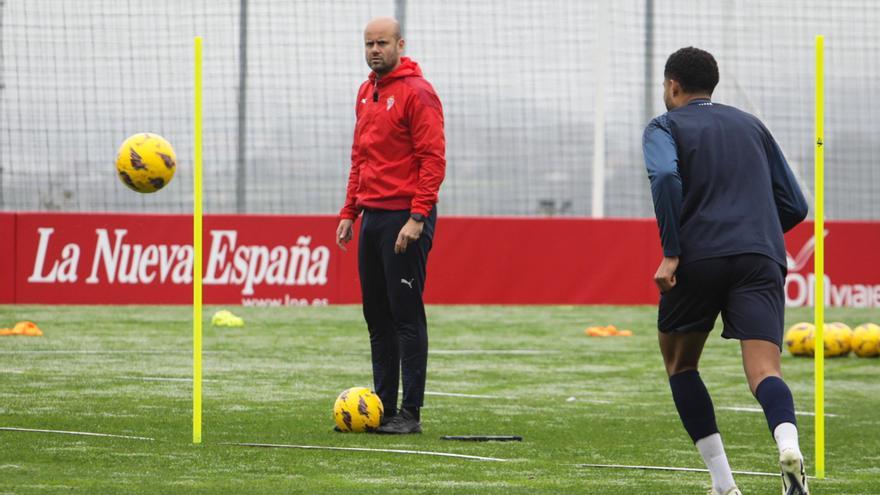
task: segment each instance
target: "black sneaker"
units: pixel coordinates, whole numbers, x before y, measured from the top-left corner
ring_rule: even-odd
[[[397,415],[398,414],[393,414],[395,415],[383,415],[381,418],[380,423],[380,427],[386,425],[392,421]]]
[[[406,434],[421,433],[422,431],[419,421],[410,413],[407,410],[403,409],[397,415],[391,418],[386,424],[382,424],[376,431],[376,433],[383,434]]]

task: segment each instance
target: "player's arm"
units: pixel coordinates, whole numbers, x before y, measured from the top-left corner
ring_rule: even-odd
[[[355,220],[361,211],[356,204],[356,195],[359,182],[360,166],[360,161],[358,157],[358,139],[357,132],[355,132],[351,154],[351,163],[346,192],[346,197],[344,205],[339,214],[340,218]]]
[[[363,97],[364,87],[363,85],[358,93],[355,110],[356,116],[356,120],[351,150],[350,171],[347,186],[345,203],[339,214],[339,218],[354,220],[359,215],[360,211],[356,204],[356,195],[359,183],[360,165],[361,159],[359,155],[359,138],[357,124],[358,105]]]
[[[649,176],[655,213],[659,228],[664,257],[678,257],[681,253],[679,234],[682,205],[682,185],[678,167],[677,147],[665,123],[663,116],[653,119],[646,129],[643,136],[643,150],[646,168]]]
[[[438,200],[438,192],[445,175],[446,162],[445,155],[445,143],[444,120],[441,102],[430,86],[415,88],[408,103],[406,111],[413,143],[415,156],[420,166],[416,193],[411,204],[411,213],[416,213],[427,216]]]
[[[353,231],[352,226],[360,211],[356,203],[356,195],[359,183],[360,163],[357,122],[356,121],[351,151],[351,162],[345,202],[339,214],[340,221],[337,228],[336,237],[337,245],[345,251],[345,245],[353,238]],[[362,99],[359,91],[358,98],[358,102]]]
[[[793,173],[788,164],[782,151],[770,133],[765,128],[765,144],[767,152],[774,198],[778,215],[783,232],[787,232],[806,218],[808,211],[808,205]]]
[[[439,188],[445,176],[445,143],[444,122],[441,103],[433,89],[425,83],[425,86],[416,86],[407,103],[406,114],[413,143],[415,157],[419,165],[419,172],[416,193],[411,203],[410,212],[418,215],[427,216],[438,201]],[[395,245],[395,253],[403,253],[409,244],[419,239],[423,228],[423,222],[410,219],[399,232]]]

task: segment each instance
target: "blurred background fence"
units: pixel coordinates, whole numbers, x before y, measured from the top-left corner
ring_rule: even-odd
[[[813,138],[813,35],[826,35],[826,216],[831,219],[880,219],[880,95],[880,3],[870,0],[798,1],[621,0],[616,2],[528,0],[445,1],[393,0],[220,0],[214,1],[0,0],[0,211],[190,212],[191,208],[192,106],[192,37],[204,37],[204,117],[205,208],[208,213],[336,213],[343,202],[357,89],[368,73],[361,50],[363,25],[374,15],[398,15],[404,20],[407,54],[417,60],[441,97],[446,116],[448,170],[439,205],[442,215],[488,215],[648,217],[653,211],[641,153],[641,133],[649,118],[664,111],[661,90],[663,64],[671,51],[691,44],[711,51],[719,61],[722,77],[714,99],[743,108],[764,120],[783,148],[806,193],[811,194]],[[134,195],[116,179],[113,164],[117,146],[130,134],[147,131],[161,134],[174,144],[181,165],[173,184],[156,195]]]

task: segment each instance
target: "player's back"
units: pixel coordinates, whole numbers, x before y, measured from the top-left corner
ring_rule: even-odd
[[[747,253],[757,253],[769,256],[784,266],[786,261],[782,228],[777,211],[771,174],[771,160],[783,159],[770,134],[757,118],[736,108],[699,99],[665,114],[669,132],[675,141],[678,158],[678,170],[682,181],[681,242],[683,263],[701,259]]]

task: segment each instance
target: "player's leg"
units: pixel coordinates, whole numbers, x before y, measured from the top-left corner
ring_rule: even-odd
[[[383,264],[383,260],[378,251],[379,241],[378,223],[381,213],[365,211],[363,216],[359,235],[358,263],[363,305],[363,312],[369,331],[374,384],[376,392],[382,401],[384,408],[383,423],[397,414],[397,407],[400,366],[399,347],[387,294],[387,286]]]
[[[705,343],[720,310],[719,291],[723,277],[724,261],[706,260],[680,267],[676,275],[679,284],[661,297],[658,322],[660,347],[664,360],[674,401],[682,423],[698,450],[710,472],[713,487],[712,493],[723,494],[738,493],[715,419],[714,409],[710,395],[698,372],[699,361]]]
[[[674,333],[659,332],[659,344],[668,376],[671,377],[689,371],[697,371],[700,358],[706,341],[710,332]]]
[[[807,488],[802,455],[799,446],[794,403],[791,391],[782,378],[781,365],[781,349],[784,321],[784,279],[782,267],[769,258],[759,255],[737,256],[733,271],[735,283],[722,314],[725,325],[724,336],[741,339],[744,371],[751,391],[762,407],[771,433],[779,449],[784,492],[803,495],[807,494]]]
[[[674,401],[682,423],[698,450],[710,472],[714,493],[723,494],[731,493],[736,487],[717,424],[711,397],[702,380],[698,371],[698,364],[704,344],[709,334],[707,331],[681,334],[667,333],[660,333],[660,345],[667,371]]]
[[[410,243],[404,253],[394,253],[394,243],[400,230],[409,219],[409,211],[389,213],[389,226],[384,236],[385,243],[382,248],[389,301],[399,344],[403,395],[399,420],[378,429],[382,433],[420,433],[420,412],[424,399],[428,351],[427,324],[423,299],[426,276],[427,257],[432,245],[436,215],[433,211],[426,219],[421,236],[416,242]]]
[[[783,493],[794,495],[806,495],[808,491],[802,454],[799,447],[798,434],[793,397],[789,388],[782,378],[780,362],[780,348],[774,343],[762,340],[745,340],[741,342],[744,367],[751,391],[762,407],[771,433],[776,442],[780,457],[780,464],[783,480]]]

